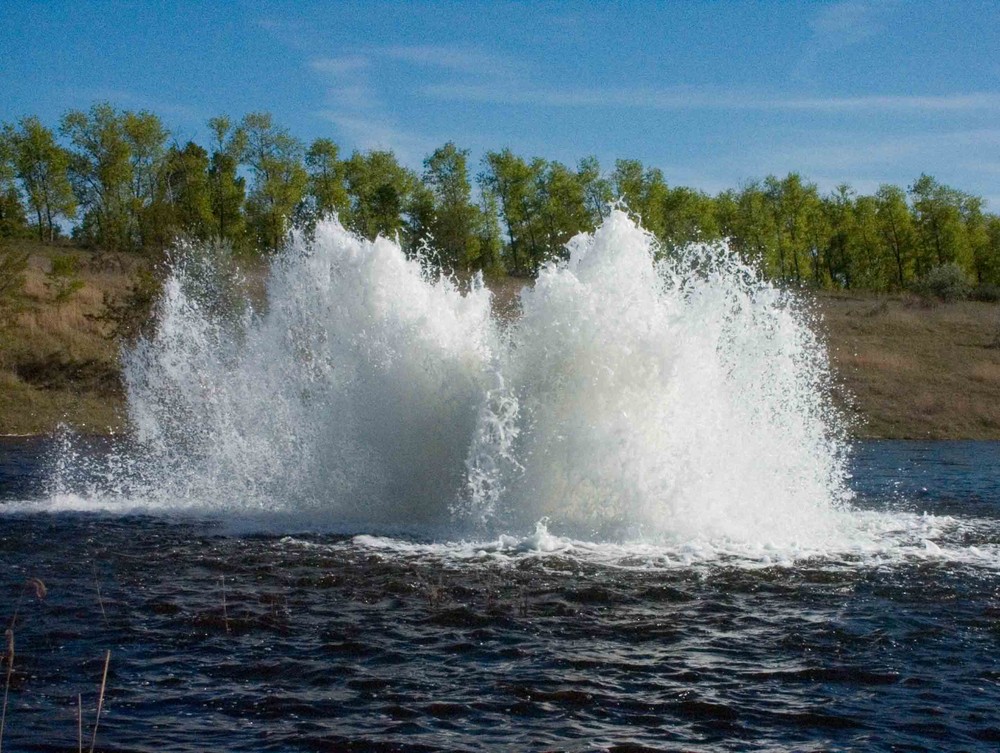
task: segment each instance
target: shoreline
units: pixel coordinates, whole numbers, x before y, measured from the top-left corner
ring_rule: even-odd
[[[856,292],[805,292],[801,295],[805,308],[813,313],[812,326],[827,349],[832,380],[831,401],[848,423],[850,440],[883,439],[910,440],[1000,440],[1000,304],[975,302],[935,303],[911,294],[884,295]],[[106,298],[119,299],[134,282],[138,259],[71,249],[81,262],[80,288],[69,301],[55,303],[45,282],[51,259],[66,248],[27,243],[30,260],[25,287],[24,305],[13,326],[0,333],[0,437],[52,436],[62,423],[85,435],[111,436],[126,429],[126,402],[120,378],[119,345],[107,337],[106,324],[100,320]],[[490,281],[495,311],[502,319],[514,316],[517,295],[527,281],[511,277]]]

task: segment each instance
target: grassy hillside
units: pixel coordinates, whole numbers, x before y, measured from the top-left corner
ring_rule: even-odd
[[[834,295],[830,294],[817,298],[832,362],[845,393],[847,404],[856,421],[856,431],[860,436],[889,438],[1000,439],[1000,305],[967,301],[932,304],[912,296],[883,297]]]
[[[127,289],[137,266],[135,260],[124,256],[94,253],[21,241],[7,244],[9,248],[30,253],[23,300],[12,326],[0,332],[0,434],[41,433],[50,431],[62,421],[89,432],[104,433],[121,428],[122,392],[118,374],[118,345],[106,336],[107,327],[93,318],[102,312],[104,294],[119,295]],[[83,285],[63,302],[57,302],[49,273],[54,257],[70,254],[79,259],[78,279]]]
[[[931,304],[916,297],[820,294],[815,300],[822,317],[819,325],[828,343],[843,402],[859,436],[897,438],[965,438],[1000,439],[1000,305],[970,302]],[[132,283],[139,266],[132,256],[103,254],[20,241],[18,248],[31,252],[24,305],[13,327],[0,334],[0,434],[45,433],[63,421],[87,432],[103,433],[122,429],[124,404],[117,363],[118,345],[107,337],[107,325],[93,318],[102,312],[104,295],[121,296]],[[78,257],[82,287],[62,303],[57,303],[48,273],[54,257],[68,252]],[[521,280],[507,279],[494,285],[498,310],[509,317]]]

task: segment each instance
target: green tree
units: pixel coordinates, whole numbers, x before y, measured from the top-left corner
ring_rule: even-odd
[[[539,206],[538,216],[540,221],[543,248],[541,261],[563,254],[565,245],[573,236],[592,227],[590,214],[587,210],[585,188],[577,173],[559,162],[548,162],[538,174],[536,195]]]
[[[15,186],[9,185],[0,187],[0,238],[13,238],[23,236],[27,231],[27,221],[18,190]]]
[[[980,284],[1000,286],[1000,216],[988,215],[986,221],[987,247],[984,251],[985,262],[983,274]],[[1000,344],[1000,333],[998,333],[998,344]]]
[[[836,286],[850,289],[854,286],[856,269],[855,259],[854,236],[856,232],[855,193],[847,184],[840,184],[822,204],[828,230],[824,252],[826,271],[831,282]]]
[[[618,159],[611,177],[611,181],[613,193],[616,198],[624,201],[630,210],[638,216],[643,227],[658,238],[663,239],[666,230],[664,212],[668,192],[668,188],[662,172],[657,168],[644,168],[640,161],[629,159]]]
[[[131,244],[135,249],[162,248],[172,241],[175,230],[171,225],[171,214],[165,182],[168,132],[159,117],[147,111],[125,111],[119,115],[129,152],[130,174],[128,203]]]
[[[431,189],[421,181],[417,175],[411,171],[407,170],[410,176],[410,191],[403,209],[403,235],[401,239],[404,249],[411,252],[422,247],[427,246],[434,249],[433,236],[431,230],[435,220],[435,198]],[[436,263],[443,268],[455,268],[436,252]]]
[[[613,196],[611,182],[602,173],[598,159],[592,155],[579,160],[577,171],[577,178],[583,188],[585,206],[590,218],[590,226],[595,227],[607,216]]]
[[[769,175],[764,182],[764,193],[767,206],[772,216],[775,236],[774,249],[777,253],[777,264],[780,279],[793,281],[801,286],[811,272],[814,284],[820,285],[822,280],[819,242],[819,234],[814,232],[821,219],[822,209],[817,189],[814,184],[804,182],[799,174],[791,173],[781,180]]]
[[[209,159],[207,151],[196,143],[189,141],[183,148],[173,145],[167,152],[164,178],[168,204],[171,210],[169,223],[172,228],[180,229],[191,236],[205,240],[212,236],[215,224],[212,209],[212,196],[209,172]]]
[[[480,230],[483,220],[481,211],[471,202],[471,187],[468,176],[467,161],[468,151],[458,149],[453,142],[448,142],[428,156],[424,162],[423,182],[430,190],[433,200],[433,215],[430,221],[430,232],[434,239],[434,245],[442,255],[442,262],[452,269],[471,269],[480,259]]]
[[[624,201],[633,211],[639,213],[640,207],[644,204],[645,184],[644,168],[641,161],[632,159],[618,159],[615,163],[615,167],[610,180],[613,195],[615,199]]]
[[[305,155],[305,163],[308,174],[308,193],[311,198],[315,212],[320,217],[336,213],[345,226],[350,224],[349,212],[350,208],[350,200],[345,183],[345,167],[339,159],[339,149],[331,139],[318,138],[310,146]]]
[[[305,196],[308,185],[308,176],[303,165],[304,145],[289,134],[287,130],[275,125],[270,113],[250,113],[242,119],[239,129],[243,135],[242,162],[250,168],[254,178],[253,185],[246,203],[248,225],[259,247],[264,250],[275,251],[283,244],[293,216]]]
[[[742,258],[758,267],[762,274],[772,277],[778,276],[778,271],[773,263],[776,256],[772,248],[775,235],[773,214],[770,210],[767,198],[760,183],[750,182],[739,189],[724,192],[716,198],[717,218],[720,234],[728,239],[732,247]]]
[[[852,283],[854,287],[875,291],[886,291],[894,287],[897,270],[893,250],[882,231],[879,214],[879,202],[876,196],[857,196],[853,203],[853,231],[851,235],[852,262],[854,271]]]
[[[537,195],[541,177],[545,167],[544,161],[536,159],[529,163],[509,150],[505,149],[499,152],[488,152],[484,158],[484,169],[477,178],[484,193],[490,193],[495,200],[509,240],[505,250],[504,265],[510,273],[520,276],[532,275],[544,259],[544,247],[538,212],[540,203]]]
[[[677,248],[693,242],[713,240],[721,237],[713,198],[699,191],[689,188],[679,186],[667,189],[663,196],[661,208],[662,226],[661,239],[668,248]]]
[[[939,183],[931,177],[923,173],[910,188],[918,240],[918,250],[916,269],[918,276],[924,276],[931,267],[954,262],[967,269],[971,267],[971,255],[963,225],[962,206],[967,197],[959,191]]]
[[[496,276],[501,275],[505,272],[503,256],[503,237],[499,222],[499,213],[496,196],[491,193],[483,192],[479,209],[481,220],[478,232],[478,243],[479,255],[475,264],[475,268],[482,271],[489,276]]]
[[[54,240],[58,232],[58,217],[73,218],[76,212],[76,201],[69,178],[69,154],[57,144],[53,132],[43,126],[37,118],[29,117],[21,120],[17,129],[7,128],[7,137],[12,147],[14,164],[30,208],[35,215],[39,240]]]
[[[894,269],[893,287],[904,288],[913,280],[915,257],[915,232],[913,216],[906,202],[905,192],[898,187],[885,184],[880,186],[875,195],[876,205],[876,220],[878,231],[891,257]]]
[[[246,180],[238,174],[240,156],[244,147],[244,134],[233,126],[228,117],[220,116],[208,120],[214,137],[213,150],[208,171],[208,182],[212,220],[212,235],[233,245],[234,249],[243,249],[246,229],[243,207],[246,195]]]
[[[998,260],[991,246],[987,218],[983,211],[984,199],[975,195],[964,194],[960,203],[960,210],[965,232],[965,240],[970,258],[972,274],[977,284],[993,283],[996,278]]]
[[[107,250],[129,250],[133,248],[130,232],[130,186],[132,178],[131,151],[123,120],[109,103],[100,103],[93,106],[89,112],[71,111],[65,114],[61,122],[61,133],[69,139],[74,149],[71,157],[70,175],[77,198],[84,211],[83,224],[79,229],[85,241],[95,243]]]
[[[15,182],[16,170],[14,163],[14,148],[11,142],[9,127],[0,128],[0,238],[6,238],[17,237],[25,233],[27,222],[19,191]]]
[[[717,194],[713,203],[714,217],[720,237],[726,239],[732,249],[743,254],[743,250],[740,245],[741,240],[737,234],[739,223],[739,195],[735,189],[727,189]]]
[[[372,239],[380,235],[391,238],[401,235],[401,241],[410,251],[418,245],[429,222],[429,214],[433,208],[433,197],[429,190],[419,190],[420,182],[414,173],[400,165],[392,151],[373,151],[365,153],[354,152],[345,164],[346,184],[351,203],[351,228],[364,237]]]
[[[116,111],[110,104],[102,103],[93,106],[89,112],[71,111],[62,118],[61,131],[74,147],[70,163],[70,175],[78,199],[85,212],[81,232],[84,239],[112,250],[136,250],[163,245],[170,240],[169,215],[163,183],[163,173],[168,132],[159,118],[150,112]]]

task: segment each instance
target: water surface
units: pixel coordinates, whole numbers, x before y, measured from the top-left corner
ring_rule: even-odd
[[[318,534],[233,534],[222,521],[162,516],[67,512],[9,512],[40,487],[41,448],[36,440],[4,440],[0,448],[0,562],[5,621],[18,603],[15,662],[4,743],[10,750],[53,751],[75,747],[77,694],[83,694],[85,719],[93,720],[105,650],[112,654],[98,748],[141,751],[380,750],[994,750],[1000,739],[1000,578],[995,557],[950,559],[920,545],[875,555],[837,554],[783,564],[721,555],[684,565],[676,549],[597,545],[549,535],[499,541],[439,543],[404,537]],[[954,521],[932,534],[939,550],[993,552],[1000,543],[1000,443],[869,442],[858,446],[852,468],[861,508]],[[21,585],[34,576],[45,581],[49,593],[43,601]]]

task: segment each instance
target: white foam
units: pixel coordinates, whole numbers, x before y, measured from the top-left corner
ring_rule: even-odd
[[[552,534],[543,521],[536,524],[535,532],[522,537],[505,534],[491,540],[461,540],[426,542],[388,536],[361,535],[330,545],[288,537],[281,542],[286,546],[312,549],[355,550],[381,557],[454,568],[473,566],[486,562],[498,567],[514,569],[531,560],[544,567],[549,563],[561,570],[582,564],[641,572],[686,569],[715,569],[720,567],[756,570],[769,568],[806,567],[827,570],[892,567],[909,564],[938,563],[949,568],[958,565],[990,572],[1000,571],[1000,544],[970,546],[964,541],[967,535],[990,528],[991,521],[960,521],[901,513],[861,514],[857,522],[870,534],[836,549],[752,543],[741,541],[697,539],[671,545],[646,541],[610,542],[579,540]],[[936,540],[925,538],[930,528],[936,529]]]

